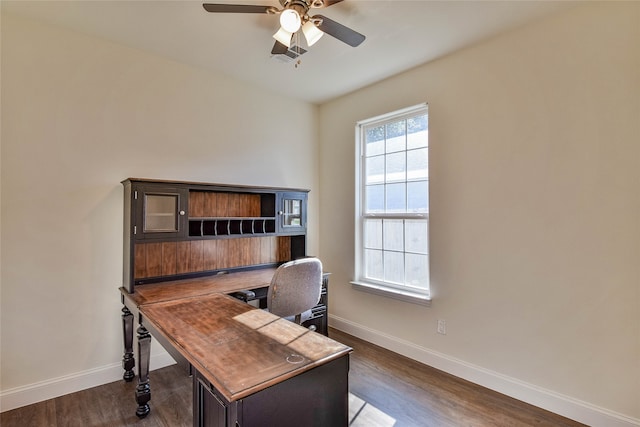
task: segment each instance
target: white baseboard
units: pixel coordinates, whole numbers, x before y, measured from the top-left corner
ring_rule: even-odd
[[[602,408],[574,398],[521,381],[426,348],[414,344],[383,333],[334,315],[329,315],[329,325],[334,328],[430,366],[482,386],[530,404],[593,427],[605,426],[610,427],[640,427],[640,420]]]
[[[0,391],[0,412],[3,412],[57,397],[119,380],[122,380],[123,370],[121,362],[109,365],[40,382],[7,390]],[[177,363],[168,353],[164,351],[157,354],[152,355],[150,359],[150,371]]]

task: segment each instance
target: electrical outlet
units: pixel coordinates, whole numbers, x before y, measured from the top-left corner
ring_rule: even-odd
[[[445,320],[439,319],[438,318],[437,325],[437,333],[445,335],[446,333],[446,324]]]

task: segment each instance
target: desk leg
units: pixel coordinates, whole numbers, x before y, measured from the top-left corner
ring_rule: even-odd
[[[122,309],[123,334],[124,346],[124,353],[122,361],[122,364],[124,371],[123,379],[127,382],[131,382],[135,376],[134,372],[135,362],[133,351],[133,331],[134,317],[130,310],[125,305]]]
[[[144,326],[140,325],[137,330],[138,336],[138,353],[139,357],[138,376],[138,384],[135,392],[136,400],[138,407],[135,414],[140,418],[146,417],[150,411],[149,403],[151,396],[149,381],[149,367],[150,357],[151,335]]]

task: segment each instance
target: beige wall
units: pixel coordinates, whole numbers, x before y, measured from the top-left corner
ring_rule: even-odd
[[[321,106],[321,209],[321,257],[332,274],[330,299],[332,323],[399,348],[409,348],[472,370],[569,401],[640,423],[640,129],[640,2],[607,2],[581,6],[417,68]],[[356,291],[350,285],[354,255],[354,126],[356,121],[422,102],[429,102],[430,126],[432,307],[425,307]],[[447,321],[447,335],[436,334],[437,318]]]
[[[119,181],[128,176],[185,180],[304,187],[311,188],[309,253],[319,253],[331,275],[331,321],[408,348],[504,378],[628,418],[640,420],[640,224],[640,143],[640,33],[640,3],[610,3],[583,6],[431,63],[322,106],[318,120],[317,109],[216,75],[111,43],[2,14],[1,247],[1,392],[117,364],[122,356],[118,292],[122,271],[122,191]],[[355,121],[425,101],[430,103],[433,305],[427,308],[356,291],[349,286],[353,261],[353,215],[354,127]],[[288,132],[280,131],[278,110],[288,110]],[[436,319],[447,320],[447,336],[436,335]]]
[[[2,356],[1,386],[3,391],[119,363],[122,355],[119,291],[122,281],[122,236],[123,199],[120,181],[131,176],[135,177],[311,188],[309,253],[318,254],[317,226],[318,222],[317,107],[287,99],[224,77],[91,37],[2,14],[2,144],[1,195],[2,305],[1,310]],[[282,131],[280,111],[287,110],[287,132]]]

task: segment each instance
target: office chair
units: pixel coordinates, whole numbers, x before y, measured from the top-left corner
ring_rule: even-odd
[[[317,305],[321,297],[322,275],[322,262],[316,258],[304,258],[299,260],[289,261],[279,266],[271,280],[267,296],[267,308],[269,312],[300,324],[311,317],[311,309]]]

